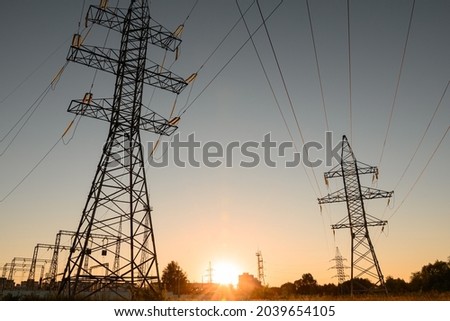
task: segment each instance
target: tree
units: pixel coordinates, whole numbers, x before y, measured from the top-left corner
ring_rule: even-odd
[[[178,295],[187,292],[187,287],[188,281],[186,273],[182,270],[178,263],[172,260],[166,267],[163,271],[162,277],[162,281],[168,291]]]
[[[301,294],[313,294],[317,293],[318,287],[317,281],[314,278],[311,273],[306,273],[304,274],[303,274],[301,279],[295,281],[294,284],[298,293]]]
[[[389,276],[388,276],[385,283],[388,290],[388,293],[395,294],[403,293],[408,292],[409,288],[408,283],[402,279],[398,278],[394,279],[393,277]]]
[[[296,287],[293,283],[289,282],[287,282],[280,286],[281,294],[282,294],[284,298],[288,298],[296,293]]]
[[[410,284],[412,289],[418,291],[450,291],[450,263],[445,262],[437,260],[435,263],[423,266],[420,272],[416,272],[412,274],[411,280]]]

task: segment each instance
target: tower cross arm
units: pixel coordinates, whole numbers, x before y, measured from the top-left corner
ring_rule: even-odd
[[[119,51],[114,49],[91,46],[82,46],[71,46],[67,58],[68,61],[74,62],[103,71],[116,74],[117,68],[119,61]],[[156,64],[155,64],[145,69],[144,74],[144,83],[166,90],[176,93],[180,93],[187,85],[187,82],[182,78]],[[132,75],[125,74],[124,77],[129,78],[133,81]]]
[[[90,67],[100,70],[115,74],[119,58],[119,51],[114,49],[97,47],[93,46],[88,46],[82,45],[78,47],[76,46],[71,46],[68,53],[67,58],[68,61],[74,62]]]
[[[371,199],[384,198],[389,198],[393,196],[393,191],[385,191],[368,187],[361,187],[361,193],[360,195],[363,200]],[[330,203],[345,202],[347,199],[344,188],[337,191],[329,194],[321,198],[318,198],[318,204],[325,204]],[[351,198],[359,197],[359,195],[355,194]]]
[[[356,162],[357,166],[357,172],[358,175],[367,174],[374,174],[378,177],[378,168],[375,166],[370,166],[361,162]],[[342,169],[341,170],[340,166],[338,170],[337,168],[327,172],[324,173],[325,180],[326,179],[338,177],[342,177],[343,176]],[[347,173],[344,175],[355,175],[356,173]]]
[[[343,189],[341,189],[337,191],[329,194],[321,198],[318,198],[318,204],[324,204],[340,202],[345,202],[346,200],[345,190]]]
[[[347,221],[348,222],[342,222],[335,224],[331,225],[331,226],[333,230],[347,228],[357,228],[368,227],[385,226],[387,223],[387,221],[383,220],[376,220],[378,221],[373,221],[367,222],[364,226],[362,223],[356,224],[352,224]]]
[[[113,99],[109,99],[101,98],[102,99],[78,100],[73,100],[69,106],[68,111],[75,114],[110,122],[112,118],[113,108]],[[140,129],[157,134],[169,136],[178,128],[171,122],[155,112],[150,110],[146,115],[140,117]]]
[[[385,198],[391,198],[394,192],[392,191],[386,191],[378,189],[367,187],[361,187],[361,191],[363,199],[370,199]]]
[[[182,78],[178,76],[166,69],[156,64],[152,66],[147,68],[144,73],[144,83],[153,86],[170,91],[174,93],[179,93],[187,86],[187,82]]]
[[[122,33],[123,26],[123,22],[125,18],[126,14],[126,9],[105,7],[105,8],[100,7],[93,5],[91,5],[88,10],[86,17],[86,28],[89,22],[94,23],[108,28]]]
[[[123,29],[123,22],[127,13],[126,9],[105,7],[106,8],[91,5],[86,16],[86,26],[88,22],[97,24],[113,30],[122,33]],[[169,30],[161,25],[153,19],[149,18],[149,23],[148,27],[149,31],[148,36],[148,40],[154,45],[166,50],[175,51],[181,43],[181,39],[177,37]],[[136,17],[136,21],[137,27],[140,27],[139,22],[140,22],[139,17]],[[131,21],[131,25],[133,25],[133,21]]]

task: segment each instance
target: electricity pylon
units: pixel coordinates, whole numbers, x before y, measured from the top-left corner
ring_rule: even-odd
[[[120,50],[84,45],[81,35],[75,35],[68,55],[67,60],[116,75],[114,94],[113,99],[93,99],[92,93],[86,93],[82,100],[73,100],[68,109],[69,112],[98,119],[109,122],[109,131],[79,224],[74,236],[68,260],[63,273],[59,294],[71,298],[133,299],[138,289],[147,289],[157,298],[161,290],[160,279],[144,164],[143,148],[141,144],[140,129],[161,135],[171,135],[176,129],[178,117],[168,120],[152,111],[141,114],[144,83],[178,94],[185,88],[188,82],[158,65],[147,66],[147,47],[149,42],[166,50],[175,51],[181,42],[174,34],[150,19],[148,0],[133,0],[127,9],[109,8],[106,1],[102,0],[99,6],[90,6],[86,18],[87,23],[97,24],[121,33]]]
[[[263,287],[265,284],[265,279],[263,262],[263,258],[260,250],[256,252],[258,267],[258,279]]]
[[[331,268],[336,270],[336,274],[335,276],[338,280],[338,284],[343,284],[346,280],[347,275],[345,273],[345,268],[347,268],[344,264],[345,259],[342,256],[340,252],[338,247],[336,247],[336,252],[335,257],[331,261],[335,261],[335,265]]]
[[[387,293],[384,278],[371,240],[369,234],[369,227],[378,226],[385,226],[387,221],[379,220],[365,212],[364,200],[380,198],[390,198],[393,193],[372,188],[361,186],[359,176],[363,174],[372,174],[378,177],[378,168],[357,161],[345,135],[342,140],[341,155],[340,163],[330,171],[324,174],[325,180],[328,185],[328,178],[342,177],[344,186],[343,188],[322,198],[318,199],[319,204],[342,202],[346,202],[348,215],[336,224],[332,225],[333,230],[344,228],[350,229],[351,243],[351,296],[356,291],[365,291],[370,290],[365,288],[355,289],[355,284],[354,279],[359,278],[369,277],[376,280],[374,284]]]

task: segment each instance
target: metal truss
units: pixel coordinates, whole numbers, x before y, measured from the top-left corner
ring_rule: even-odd
[[[140,135],[140,129],[161,135],[171,135],[176,129],[177,118],[169,120],[153,112],[141,116],[142,98],[145,83],[177,94],[183,90],[187,84],[185,80],[156,65],[147,68],[147,45],[151,43],[167,50],[176,50],[181,41],[172,33],[158,24],[150,18],[147,0],[132,0],[128,9],[110,8],[104,5],[89,7],[86,21],[106,27],[121,33],[122,37],[119,50],[82,45],[82,41],[74,41],[67,56],[68,60],[116,75],[114,98],[93,99],[92,93],[87,93],[82,100],[73,100],[67,111],[77,114],[99,119],[110,123],[109,131],[79,224],[74,236],[67,263],[64,270],[59,292],[61,296],[78,299],[135,299],[138,292],[145,291],[157,299],[160,292],[160,278],[147,184],[144,166],[144,158]]]
[[[357,161],[345,135],[343,136],[342,143],[340,168],[331,170],[323,175],[327,183],[328,178],[342,177],[344,188],[338,191],[318,199],[319,204],[323,204],[341,202],[346,202],[348,215],[336,224],[332,225],[332,229],[349,228],[351,237],[351,295],[357,291],[366,291],[370,289],[356,288],[354,280],[368,277],[375,280],[375,284],[377,288],[387,292],[384,279],[369,233],[368,227],[386,225],[387,221],[379,220],[365,212],[364,200],[382,198],[390,198],[394,192],[388,192],[372,188],[361,186],[359,176],[363,174],[372,174],[378,177],[378,169]]]

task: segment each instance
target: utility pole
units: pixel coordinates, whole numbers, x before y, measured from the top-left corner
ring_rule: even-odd
[[[318,199],[319,205],[323,204],[341,202],[346,202],[348,215],[336,224],[332,225],[332,230],[347,228],[350,230],[351,242],[351,287],[350,291],[352,296],[357,291],[366,291],[370,290],[359,284],[359,288],[355,288],[355,279],[359,278],[369,277],[375,280],[375,286],[379,289],[387,292],[383,275],[371,240],[369,234],[369,227],[380,226],[385,226],[387,221],[379,220],[365,212],[364,200],[382,198],[389,198],[393,195],[393,191],[389,192],[367,187],[361,186],[360,179],[360,175],[365,174],[373,174],[377,179],[378,175],[378,168],[357,161],[345,135],[344,134],[342,141],[340,164],[330,171],[324,174],[325,180],[328,186],[328,179],[338,177],[342,177],[344,187],[337,191],[322,198]]]
[[[75,35],[67,59],[80,64],[113,74],[116,78],[113,98],[95,99],[91,92],[86,93],[83,99],[72,101],[68,109],[69,112],[109,122],[109,131],[78,227],[75,233],[59,291],[59,295],[80,299],[91,297],[100,292],[102,296],[114,299],[134,299],[138,289],[148,290],[155,298],[159,297],[161,288],[154,233],[144,163],[144,157],[140,134],[140,129],[160,135],[171,135],[177,128],[178,117],[168,120],[154,112],[141,112],[144,84],[146,84],[178,94],[186,87],[187,81],[158,65],[147,66],[147,47],[149,42],[166,50],[176,51],[181,41],[171,32],[151,19],[147,0],[131,0],[128,9],[109,8],[106,1],[101,1],[100,6],[90,6],[87,13],[86,22],[106,27],[121,34],[120,50],[84,45],[81,35]],[[93,269],[83,266],[87,259],[94,266],[103,268]],[[92,237],[93,232],[101,237]],[[95,273],[100,270],[107,273]]]

